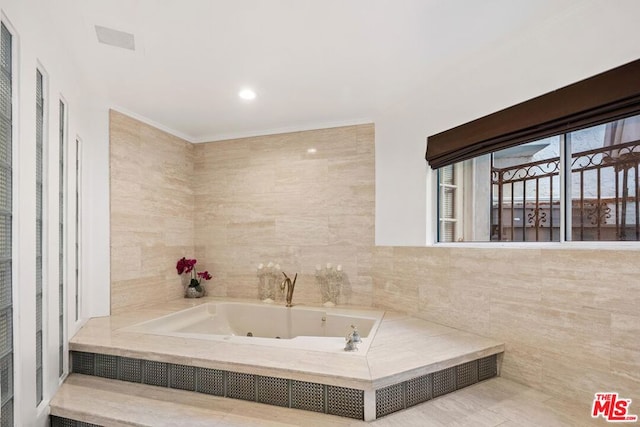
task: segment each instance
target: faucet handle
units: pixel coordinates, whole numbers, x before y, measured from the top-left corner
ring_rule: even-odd
[[[283,270],[282,273],[284,276],[286,281],[288,279],[290,282],[291,280]],[[292,282],[292,284],[294,284],[295,285],[297,278],[298,273],[296,273]]]
[[[352,339],[354,343],[360,343],[362,342],[361,337],[359,333],[356,325],[351,325],[351,327],[353,330],[350,335],[351,335],[351,339]]]
[[[355,325],[351,325],[352,331],[348,334],[347,334],[345,338],[346,342],[344,350],[347,351],[358,351],[358,345],[362,342],[359,334]]]

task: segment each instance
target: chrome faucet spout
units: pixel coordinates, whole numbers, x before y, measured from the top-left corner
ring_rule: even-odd
[[[292,307],[292,298],[297,278],[297,272],[294,277],[293,281],[285,274],[287,273],[282,272],[285,278],[280,285],[281,292],[285,292],[286,288],[286,307]]]

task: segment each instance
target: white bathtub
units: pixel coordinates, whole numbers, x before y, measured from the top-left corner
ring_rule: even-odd
[[[358,352],[352,354],[365,354],[373,338],[384,313],[383,311],[297,306],[289,308],[282,306],[233,302],[212,302],[193,307],[122,329],[130,332],[247,344],[251,344],[332,352],[344,352],[345,336],[351,332],[351,325],[356,325],[362,339]]]

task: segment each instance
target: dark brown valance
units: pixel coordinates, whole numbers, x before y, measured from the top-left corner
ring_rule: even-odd
[[[640,59],[632,62],[478,119],[434,135],[427,137],[426,159],[434,169],[501,149],[562,133],[622,118],[640,112]]]

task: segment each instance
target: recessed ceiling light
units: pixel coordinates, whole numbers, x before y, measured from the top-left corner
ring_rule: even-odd
[[[256,98],[256,93],[252,90],[248,88],[244,88],[246,89],[243,89],[238,93],[239,97],[245,100],[252,100]]]
[[[315,148],[309,148],[307,151],[307,153],[311,154],[315,154],[317,151],[317,149]]]

